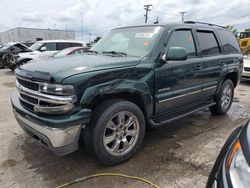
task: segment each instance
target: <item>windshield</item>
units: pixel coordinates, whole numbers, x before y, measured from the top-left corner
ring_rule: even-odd
[[[64,49],[55,54],[54,57],[61,57],[66,56],[70,53],[71,53],[73,49],[71,48],[68,48]]]
[[[35,43],[29,47],[30,49],[34,51],[38,51],[39,49],[43,44],[44,43],[38,42]]]
[[[136,27],[117,29],[113,30],[94,45],[94,46],[90,49],[99,53],[108,52],[117,52],[126,54],[129,56],[143,57],[150,53],[151,51],[154,47],[159,36],[163,29],[163,27],[157,26],[147,26],[143,27]]]
[[[13,47],[13,43],[8,43],[4,45],[0,48],[5,50],[8,49],[9,49],[12,45]]]
[[[244,32],[240,33],[240,39],[249,38],[250,38],[250,32]]]

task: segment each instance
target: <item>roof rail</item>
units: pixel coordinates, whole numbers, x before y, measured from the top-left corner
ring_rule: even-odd
[[[202,22],[192,21],[186,21],[183,23],[190,24],[202,24],[211,26],[215,26],[223,28],[226,28],[223,26],[214,24]]]

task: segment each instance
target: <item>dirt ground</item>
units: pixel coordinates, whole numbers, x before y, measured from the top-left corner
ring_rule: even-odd
[[[13,74],[8,70],[0,70],[0,183],[1,187],[21,187],[25,188],[32,187],[55,187],[80,177],[98,173],[109,172],[113,172],[142,177],[151,181],[163,188],[167,187],[196,188],[204,187],[209,173],[219,151],[229,134],[237,127],[245,123],[250,115],[250,83],[241,83],[235,91],[235,98],[232,107],[227,115],[223,116],[212,116],[208,110],[197,113],[186,118],[175,122],[151,132],[147,132],[145,139],[145,144],[143,148],[139,153],[126,163],[112,167],[103,166],[94,158],[88,154],[86,150],[77,151],[67,156],[60,157],[55,155],[25,134],[18,125],[14,118],[11,107],[10,98],[10,94],[15,88],[15,79]],[[115,187],[119,188],[128,187],[151,187],[141,182],[117,177],[100,177],[76,184],[70,187],[108,187],[106,188]]]

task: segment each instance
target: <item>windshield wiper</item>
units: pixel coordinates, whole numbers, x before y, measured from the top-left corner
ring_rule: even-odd
[[[97,54],[100,53],[94,50],[87,50],[86,53],[92,53]]]
[[[111,51],[104,51],[101,53],[105,54],[109,54],[123,56],[121,57],[127,56],[127,54],[123,52]]]

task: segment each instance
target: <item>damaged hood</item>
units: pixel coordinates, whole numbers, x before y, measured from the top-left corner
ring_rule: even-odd
[[[86,54],[82,54],[84,55],[71,56],[59,58],[47,59],[43,59],[35,61],[31,61],[31,63],[28,63],[22,66],[17,73],[18,74],[23,76],[35,78],[37,75],[40,80],[39,75],[47,75],[46,78],[48,81],[52,81],[61,82],[65,78],[76,74],[88,72],[93,71],[97,71],[106,69],[110,69],[137,65],[140,61],[140,58],[134,57],[117,57],[104,55],[100,54],[98,55]]]

